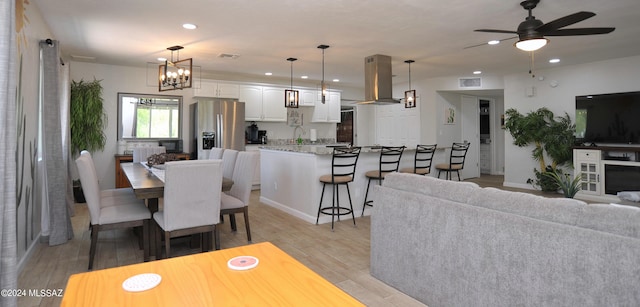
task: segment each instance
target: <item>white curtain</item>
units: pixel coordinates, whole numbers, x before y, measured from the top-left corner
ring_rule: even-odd
[[[17,130],[16,115],[16,86],[17,74],[16,70],[15,5],[15,1],[0,1],[0,51],[0,71],[4,72],[0,74],[0,174],[1,178],[0,189],[0,289],[17,289],[17,246],[16,211],[16,163],[15,159],[16,153]],[[0,306],[17,306],[17,298],[0,296]]]
[[[43,205],[43,209],[48,207],[49,224],[43,224],[49,228],[49,245],[57,245],[65,243],[73,237],[73,231],[70,218],[71,214],[69,205],[67,201],[68,181],[67,158],[68,152],[67,123],[69,110],[67,101],[61,99],[66,96],[61,93],[61,89],[66,88],[60,85],[64,78],[64,70],[61,64],[58,41],[54,40],[42,40],[40,44],[42,59],[42,82],[41,86],[42,94],[42,132],[41,130],[43,148],[40,149],[44,165],[43,172],[45,184],[47,205]]]

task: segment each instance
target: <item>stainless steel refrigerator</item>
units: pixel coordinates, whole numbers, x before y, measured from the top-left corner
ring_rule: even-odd
[[[245,103],[232,99],[214,98],[216,99],[202,99],[195,102],[190,105],[190,120],[192,126],[190,130],[191,150],[191,154],[192,158],[203,159],[207,159],[211,148],[216,147],[241,151],[245,150]]]

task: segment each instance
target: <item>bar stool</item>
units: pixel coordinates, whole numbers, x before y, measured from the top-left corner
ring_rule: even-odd
[[[316,223],[317,226],[320,213],[332,216],[332,220],[331,229],[334,230],[334,220],[337,215],[339,221],[341,215],[347,215],[351,213],[354,225],[356,225],[350,193],[349,187],[348,183],[353,181],[357,162],[361,148],[359,147],[338,147],[333,149],[332,160],[332,173],[320,176],[320,181],[323,185]],[[339,192],[339,185],[345,185],[347,189],[350,204],[350,208],[340,207]],[[322,204],[325,188],[327,184],[333,185],[332,205],[329,207],[322,207]]]
[[[457,143],[453,142],[450,155],[449,163],[444,163],[436,164],[436,168],[438,171],[438,178],[440,178],[440,174],[442,171],[446,172],[444,179],[451,180],[451,173],[455,171],[458,177],[458,181],[461,181],[459,170],[463,170],[465,158],[470,145],[470,142],[461,143]]]
[[[400,173],[412,173],[422,175],[426,175],[430,173],[430,171],[434,154],[437,147],[437,144],[432,145],[417,145],[414,160],[414,168],[404,168],[400,169]]]
[[[361,216],[363,217],[366,206],[372,206],[373,200],[367,201],[368,193],[370,185],[371,180],[378,180],[378,184],[381,184],[386,174],[393,172],[397,172],[399,167],[401,157],[404,150],[405,146],[399,146],[395,147],[383,146],[381,149],[379,161],[379,166],[378,170],[374,170],[366,172],[365,175],[368,179],[368,182],[364,200],[362,212]]]

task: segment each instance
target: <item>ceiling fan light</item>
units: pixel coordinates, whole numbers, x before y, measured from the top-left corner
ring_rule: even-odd
[[[519,49],[525,51],[535,51],[543,47],[548,43],[548,39],[544,38],[532,38],[534,39],[530,39],[520,40],[513,45]]]

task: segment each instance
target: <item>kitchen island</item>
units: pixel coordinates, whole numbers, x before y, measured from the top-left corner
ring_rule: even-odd
[[[325,174],[331,174],[331,168],[333,148],[324,146],[304,145],[299,146],[291,145],[289,146],[265,146],[260,149],[261,181],[261,192],[260,201],[311,223],[315,223],[322,189],[319,177]],[[378,169],[380,149],[373,147],[363,147],[357,163],[354,181],[349,184],[355,217],[359,217],[361,213],[368,181],[364,174],[368,171]],[[415,148],[406,148],[401,159],[400,167],[413,167]],[[341,187],[339,191],[340,197],[340,206],[345,207],[350,207],[346,188]],[[333,189],[332,185],[327,185],[323,202],[325,206],[330,206]],[[320,215],[319,223],[331,222],[331,215]],[[372,181],[368,199],[372,199],[373,185],[378,183]],[[350,216],[345,215],[340,218],[351,220]],[[370,208],[365,210],[365,215],[369,214]]]

